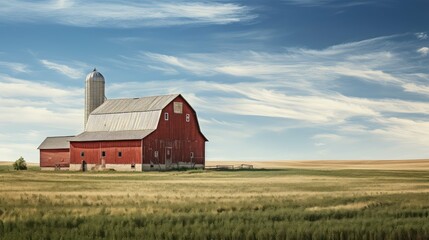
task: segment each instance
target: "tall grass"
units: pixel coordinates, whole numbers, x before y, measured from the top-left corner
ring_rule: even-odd
[[[210,171],[145,173],[102,173],[32,172],[22,173],[6,171],[0,172],[0,239],[227,239],[429,239],[429,173],[422,171],[393,171],[349,170],[329,171],[296,169],[269,171],[237,171],[215,172]]]

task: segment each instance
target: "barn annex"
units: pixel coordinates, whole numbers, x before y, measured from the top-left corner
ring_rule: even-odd
[[[86,78],[85,97],[85,131],[76,136],[56,137],[47,137],[39,147],[40,153],[40,166],[43,170],[58,169],[69,169],[75,171],[97,170],[104,169],[113,169],[123,171],[136,171],[181,168],[205,168],[205,144],[207,140],[201,132],[195,110],[190,105],[180,94],[123,99],[106,99],[104,95],[104,77],[94,69]]]

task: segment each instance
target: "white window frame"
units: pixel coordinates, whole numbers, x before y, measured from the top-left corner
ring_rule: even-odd
[[[169,116],[168,112],[165,112],[164,115],[164,120],[167,121],[169,120]]]
[[[159,152],[158,151],[154,151],[154,157],[157,158],[159,157]]]
[[[190,152],[190,158],[194,158],[194,152]]]
[[[186,122],[190,122],[190,114],[186,114]]]

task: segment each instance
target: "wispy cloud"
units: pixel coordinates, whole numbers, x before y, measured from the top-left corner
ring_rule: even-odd
[[[416,51],[419,53],[423,56],[427,56],[429,53],[429,48],[427,47],[423,47],[421,48],[420,48]]]
[[[333,7],[339,7],[341,8],[358,6],[363,5],[373,4],[376,2],[367,0],[356,1],[352,1],[334,0],[282,0],[287,3],[300,6],[309,7],[318,7],[322,6]]]
[[[426,124],[429,110],[429,104],[424,100],[410,100],[409,94],[419,94],[419,98],[429,96],[429,91],[427,86],[428,70],[420,65],[414,65],[411,59],[415,58],[415,45],[417,40],[413,34],[388,36],[337,45],[322,49],[289,48],[280,53],[257,52],[253,51],[213,53],[208,54],[200,53],[174,55],[144,52],[134,57],[132,61],[161,67],[160,71],[167,67],[175,69],[180,77],[180,73],[193,74],[199,79],[218,75],[224,82],[179,80],[163,81],[161,87],[155,82],[133,83],[133,88],[136,92],[152,90],[155,95],[164,92],[180,92],[198,97],[198,101],[192,102],[199,109],[207,113],[213,113],[283,119],[296,127],[320,127],[332,129],[330,135],[326,133],[315,134],[317,142],[325,144],[326,139],[335,135],[349,140],[354,136],[373,136],[382,138],[398,124],[391,118],[409,120],[408,124],[401,125],[403,132],[396,131],[396,139],[410,140],[406,134],[415,131],[413,123]],[[378,89],[379,94],[367,94],[363,92],[355,92],[345,91],[341,83],[346,81],[348,86],[363,84],[372,86],[368,89]],[[121,85],[116,85],[109,91],[126,94]],[[425,141],[418,141],[422,146],[429,146]],[[279,125],[277,129],[286,129]],[[426,63],[427,59],[420,59]]]
[[[4,74],[0,74],[0,108],[0,125],[5,127],[1,128],[0,143],[0,160],[5,161],[11,161],[22,155],[29,161],[35,162],[38,160],[37,147],[46,136],[60,134],[76,134],[82,128],[83,120],[83,114],[82,110],[83,102],[83,92],[77,88],[70,88],[54,86],[47,83],[22,79],[14,78]]]
[[[429,96],[429,86],[422,85],[418,85],[414,83],[407,83],[409,84],[404,84],[404,90],[408,92],[412,92],[422,94]]]
[[[329,140],[338,140],[342,139],[342,136],[340,136],[336,134],[317,134],[313,136],[312,139],[316,139]]]
[[[423,40],[428,39],[428,34],[424,32],[418,32],[420,33],[415,33],[415,35],[419,40]]]
[[[13,62],[8,62],[0,61],[0,67],[4,67],[15,72],[19,72],[24,73],[29,72],[28,66],[25,64]]]
[[[144,58],[146,57],[159,63],[163,63],[165,67],[166,66],[170,66],[175,67],[189,71],[198,74],[211,75],[213,72],[213,70],[208,68],[207,64],[198,62],[198,60],[182,58],[180,57],[173,56],[162,54],[146,52],[139,56]],[[166,67],[161,68],[162,69]]]
[[[45,0],[41,1],[31,2],[19,0],[12,0],[0,3],[0,17],[1,21],[35,22],[50,22],[67,25],[85,27],[116,27],[120,28],[125,27],[162,26],[197,24],[225,24],[246,21],[253,19],[257,16],[252,13],[252,8],[238,4],[204,1],[199,2],[175,1],[157,1],[149,3],[144,3],[133,1],[111,1],[107,2],[99,1],[64,0],[56,1],[49,1]]]
[[[47,68],[53,70],[70,78],[76,79],[80,79],[83,78],[84,74],[83,70],[81,69],[74,68],[66,65],[43,59],[39,61]]]
[[[382,124],[385,128],[379,128],[372,131],[374,134],[378,134],[383,136],[393,141],[400,141],[402,144],[413,145],[417,144],[423,146],[429,146],[429,134],[427,134],[429,130],[429,121],[417,120],[408,119],[404,118],[392,117],[390,118],[386,118],[378,119],[374,120]]]

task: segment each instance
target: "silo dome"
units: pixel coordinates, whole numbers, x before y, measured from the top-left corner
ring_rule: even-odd
[[[104,103],[105,97],[105,80],[102,74],[95,69],[92,72],[87,75],[85,83],[85,118],[84,120],[85,124],[85,128],[89,117],[90,113],[102,104]]]
[[[86,76],[86,80],[87,82],[90,81],[102,81],[104,82],[105,80],[103,75],[94,68],[95,69]]]

